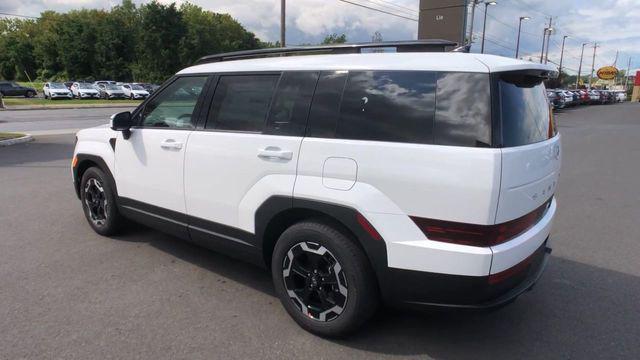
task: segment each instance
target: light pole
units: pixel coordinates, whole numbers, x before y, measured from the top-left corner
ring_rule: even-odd
[[[582,64],[583,60],[584,50],[585,46],[590,43],[583,43],[581,53],[579,66],[577,79],[576,80],[576,89],[580,88],[579,87],[579,84],[581,73]]]
[[[484,2],[485,7],[484,18],[483,27],[482,40],[481,49],[481,53],[484,53],[485,36],[486,28],[486,23],[488,6],[491,5],[495,5],[498,3],[495,1],[490,1],[488,2]]]
[[[531,19],[530,17],[526,16],[521,16],[523,17],[519,17],[519,24],[518,28],[517,41],[515,57],[517,60],[519,52],[519,47],[521,31],[522,21]]]
[[[281,0],[281,14],[280,35],[280,46],[285,48],[286,44],[285,42],[286,38],[286,30],[285,25],[286,15],[286,0]]]
[[[559,81],[562,86],[562,74],[563,56],[565,43],[566,39],[570,37],[571,36],[565,35],[564,34],[563,38],[561,50],[561,53],[559,65]]]

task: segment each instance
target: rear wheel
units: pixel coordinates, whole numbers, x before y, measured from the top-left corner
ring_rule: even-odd
[[[107,236],[115,233],[122,227],[124,220],[118,212],[115,200],[115,194],[104,172],[100,169],[96,167],[91,167],[85,171],[82,177],[80,188],[81,201],[85,216],[93,229],[99,234]]]
[[[378,301],[376,282],[372,270],[364,252],[346,235],[332,226],[321,221],[305,221],[292,226],[282,234],[275,247],[272,259],[272,275],[277,294],[286,310],[301,327],[318,335],[330,337],[344,336],[354,331],[374,314]]]
[[[36,96],[36,93],[34,91],[30,91],[30,90],[25,93],[25,97],[30,98],[32,98]]]

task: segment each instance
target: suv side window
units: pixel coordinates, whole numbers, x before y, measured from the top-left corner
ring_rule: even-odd
[[[304,136],[309,110],[319,74],[318,72],[285,72],[282,76],[272,105],[269,113],[266,134],[293,136]]]
[[[394,71],[354,71],[349,73],[349,78],[343,95],[339,121],[337,129],[337,137],[348,139],[416,143],[429,144],[433,142],[433,126],[435,107],[436,74],[432,72]]]
[[[174,128],[180,128],[189,129],[194,127],[194,123],[193,112],[201,92],[207,79],[207,76],[185,76],[177,79],[169,85],[160,93],[146,104],[141,115],[142,119],[141,125],[145,127]]]
[[[280,74],[275,75],[224,75],[220,77],[216,88],[208,118],[205,128],[231,131],[262,132],[265,126],[265,122]]]
[[[308,126],[306,135],[310,137],[329,138],[334,138],[335,134],[337,121],[340,115],[340,104],[348,73],[345,71],[332,71],[330,72],[322,72],[318,81],[309,115]]]

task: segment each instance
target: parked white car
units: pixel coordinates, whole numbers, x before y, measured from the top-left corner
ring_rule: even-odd
[[[71,86],[71,90],[74,98],[80,99],[84,99],[99,98],[99,91],[90,83],[76,82]]]
[[[43,87],[43,93],[45,99],[72,99],[73,95],[71,91],[66,87],[64,83],[58,82],[46,82]]]
[[[115,99],[121,99],[125,98],[125,94],[121,86],[118,86],[114,84],[103,82],[95,85],[98,91],[99,91],[100,97],[106,100]]]
[[[142,87],[143,86],[136,84],[126,83],[122,85],[122,88],[124,92],[125,97],[127,97],[131,99],[145,99],[149,96],[149,92]]]
[[[182,70],[136,110],[112,115],[110,125],[78,131],[72,164],[73,184],[88,224],[99,234],[110,235],[121,229],[125,217],[270,269],[276,294],[289,315],[304,329],[325,336],[341,336],[355,330],[374,314],[378,304],[474,309],[500,307],[534,287],[549,260],[550,233],[557,206],[555,196],[561,164],[561,141],[546,98],[544,81],[558,74],[554,67],[505,57],[466,53],[409,52],[294,56],[262,58],[264,50],[243,53],[248,60],[228,60],[226,54],[202,58],[198,65]]]

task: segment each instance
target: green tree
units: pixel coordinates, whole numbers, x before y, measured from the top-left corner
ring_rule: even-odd
[[[129,0],[125,0],[121,6],[114,7],[111,11],[97,27],[96,41],[95,46],[95,74],[97,78],[108,79],[118,79],[122,81],[128,81],[132,80],[132,72],[131,65],[136,57],[136,41],[139,35],[139,18],[137,10],[134,4]]]
[[[326,35],[321,44],[325,45],[334,44],[343,44],[347,42],[347,39],[345,34],[337,35],[339,34],[333,33],[333,34]]]
[[[137,60],[133,67],[133,76],[135,80],[143,80],[154,82],[162,82],[177,71],[182,66],[179,55],[179,44],[186,31],[182,16],[174,4],[166,5],[153,1],[140,7],[141,29],[137,45]]]

